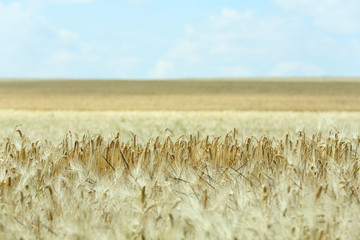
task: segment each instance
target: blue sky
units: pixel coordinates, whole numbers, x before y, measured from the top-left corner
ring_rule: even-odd
[[[195,1],[185,0],[120,0],[116,1],[84,0],[26,0],[20,1],[0,0],[0,78],[96,78],[141,79],[210,77],[288,76],[360,76],[360,0],[256,0],[250,1],[222,0]]]

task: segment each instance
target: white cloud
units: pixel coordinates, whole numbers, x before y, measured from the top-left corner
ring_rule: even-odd
[[[330,31],[343,34],[344,33],[348,34],[351,33],[359,33],[360,29],[360,0],[315,0],[317,1],[309,0],[274,0],[275,3],[285,9],[285,10],[309,16],[313,21],[316,26],[323,28]]]
[[[153,0],[125,0],[125,2],[126,2],[133,5],[142,5],[151,3]]]
[[[68,51],[66,50],[62,50],[58,52],[57,52],[54,54],[48,59],[50,63],[60,64],[64,63],[68,63],[76,58],[75,57],[75,56]]]
[[[106,60],[106,67],[117,76],[124,78],[132,73],[132,71],[136,70],[136,69],[142,61],[140,57],[134,56],[113,56]]]
[[[241,17],[239,13],[237,11],[232,9],[224,8],[221,13],[222,16],[228,18],[237,18]]]
[[[283,76],[287,75],[300,76],[312,76],[327,75],[326,69],[332,74],[341,75],[354,74],[337,68],[332,68],[339,60],[351,62],[360,61],[360,46],[358,38],[338,38],[325,31],[319,31],[308,24],[303,18],[290,16],[258,15],[252,11],[239,12],[234,9],[225,8],[217,15],[210,16],[202,21],[185,25],[183,38],[175,44],[160,58],[164,61],[173,63],[172,74],[182,77],[193,76],[250,76],[272,76],[276,75]],[[289,8],[295,6],[291,1]],[[166,70],[162,75],[166,75]],[[300,0],[294,2],[301,2]]]
[[[115,46],[107,46],[101,43],[96,43],[88,42],[75,32],[64,28],[59,29],[51,25],[42,14],[43,8],[39,6],[42,0],[37,1],[17,2],[9,4],[5,4],[0,0],[0,77],[86,77],[90,78],[95,77],[125,77],[130,75],[136,75],[135,67],[140,63],[141,59],[133,54],[125,44],[118,44]],[[60,1],[64,3],[78,3],[86,1]]]
[[[6,4],[0,1],[0,73],[1,73],[0,77],[14,77],[20,74],[28,73],[35,63],[38,57],[42,56],[44,49],[42,48],[34,55],[34,50],[37,45],[45,45],[39,35],[44,24],[43,18],[34,13],[35,6],[27,6],[25,3],[17,2]],[[47,34],[48,33],[46,27],[43,31]]]
[[[59,29],[58,34],[63,40],[70,41],[75,41],[79,39],[79,38],[78,34],[75,33],[71,31],[67,30],[60,30]]]
[[[0,1],[0,32],[1,30],[0,39],[8,38],[6,39],[16,39],[16,36],[20,37],[21,36],[28,33],[34,29],[35,25],[39,24],[40,20],[39,16],[34,15],[31,10],[25,8],[20,2],[16,2],[6,5]]]
[[[209,16],[200,21],[184,25],[183,36],[175,41],[169,36],[169,42],[174,42],[170,47],[155,46],[151,56],[140,57],[148,47],[135,37],[125,37],[136,41],[128,43],[107,38],[92,38],[85,39],[86,34],[81,34],[68,26],[54,27],[43,15],[47,4],[78,4],[92,2],[88,0],[32,0],[9,3],[0,0],[0,77],[114,77],[150,77],[154,78],[181,77],[198,77],[291,75],[360,74],[356,63],[360,62],[360,43],[359,36],[360,26],[359,1],[321,0],[317,1],[303,0],[272,0],[289,14],[280,15],[264,14],[260,15],[252,10],[241,11],[229,8],[220,9],[217,15]],[[122,3],[143,4],[151,2],[151,0],[122,0]],[[146,58],[155,58],[153,63],[143,62]],[[154,57],[154,51],[164,53]],[[168,37],[165,32],[160,38]],[[309,19],[314,23],[309,25]],[[119,29],[118,36],[122,34]]]
[[[57,4],[66,5],[77,4],[81,4],[94,2],[97,0],[50,0],[50,2]]]
[[[293,50],[292,44],[293,40],[300,41],[300,35],[293,30],[298,26],[298,22],[270,16],[256,16],[255,12],[247,11],[241,13],[233,9],[226,8],[221,11],[220,15],[212,16],[200,22],[186,25],[183,39],[179,41],[170,49],[166,53],[162,58],[165,61],[172,62],[174,71],[182,77],[191,76],[203,76],[207,75],[224,76],[248,76],[252,72],[248,69],[257,69],[252,65],[260,63],[264,60],[271,58],[280,61]],[[258,71],[270,71],[270,65],[267,70],[259,68]],[[259,61],[256,59],[263,59]]]
[[[202,48],[202,47],[200,42],[188,40],[184,40],[179,42],[174,46],[174,47],[167,52],[166,57],[168,59],[180,59],[185,61],[190,64],[198,64],[203,62],[206,60],[206,56],[205,56],[198,51]]]
[[[269,75],[274,77],[281,76],[300,76],[316,76],[323,75],[324,73],[325,72],[315,65],[307,64],[295,61],[289,61],[287,62],[281,62],[277,64],[273,70],[272,69]]]
[[[173,63],[166,61],[162,60],[158,60],[160,61],[157,61],[155,67],[150,70],[149,72],[149,76],[153,78],[160,78],[167,77],[169,73],[173,68]]]
[[[245,68],[241,65],[237,65],[233,66],[229,66],[221,67],[221,70],[222,76],[227,77],[237,77],[241,76],[242,77],[247,76],[251,76],[253,75],[251,71],[250,70]]]
[[[235,21],[239,21],[251,18],[254,14],[252,11],[248,10],[241,14],[237,11],[233,9],[225,8],[223,8],[220,15],[214,15],[210,17],[208,22],[203,22],[204,27],[205,26],[209,26],[210,25],[214,28],[223,28],[230,25]]]

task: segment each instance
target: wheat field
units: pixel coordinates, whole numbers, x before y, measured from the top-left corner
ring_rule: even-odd
[[[98,85],[89,85],[82,90],[78,82],[66,93],[61,89],[51,97],[54,86],[48,83],[38,90],[34,83],[14,83],[1,84],[0,92],[8,94],[0,96],[0,239],[317,239],[357,239],[360,234],[359,164],[360,144],[360,114],[357,102],[358,85],[333,83],[333,87],[322,89],[321,85],[311,84],[293,98],[285,94],[287,87],[274,83],[268,92],[260,84],[248,85],[249,89],[238,90],[245,86],[240,84],[236,90],[219,83],[196,89],[186,90],[195,86],[185,84],[181,94],[170,97],[158,93],[170,88],[167,82],[149,95],[144,89],[134,90],[132,83],[112,97],[127,105],[106,105],[111,99],[105,97],[102,102],[96,91]],[[192,111],[191,103],[200,96],[203,101],[195,106],[202,111]],[[228,104],[235,99],[244,101],[234,109]],[[168,111],[185,99],[189,105]],[[146,103],[154,104],[147,108],[137,107],[138,101]],[[82,109],[77,106],[86,106],[97,100],[101,104]],[[338,87],[339,93],[327,105],[327,101]],[[219,85],[224,86],[221,95],[213,92]],[[276,101],[264,106],[269,96]],[[210,112],[208,106],[213,102],[218,104]],[[251,105],[252,99],[257,97],[259,93],[260,100]],[[31,91],[24,89],[23,84],[34,87]],[[300,99],[306,103],[294,109]],[[132,91],[138,91],[140,96],[131,96]],[[103,89],[101,97],[109,90]],[[95,98],[84,97],[94,94]]]
[[[1,133],[4,138],[0,142],[0,196],[1,202],[0,239],[223,239],[355,239],[359,234],[359,169],[358,162],[360,139],[358,134],[360,114],[356,113],[214,112],[44,112],[0,110]],[[231,130],[226,127],[233,126],[239,127]]]
[[[335,78],[336,81],[326,78],[317,78],[311,79],[303,78],[297,79],[285,78],[283,79],[261,80],[257,79],[211,80],[203,80],[195,79],[191,80],[131,81],[72,80],[52,81],[41,80],[35,81],[0,81],[0,109],[35,110],[50,110],[109,111],[164,111],[221,111],[225,110],[232,111],[320,111],[360,111],[360,78]]]
[[[33,142],[17,128],[13,135],[1,142],[0,172],[1,200],[0,237],[4,239],[55,239],[59,238],[72,239],[355,239],[359,234],[359,173],[358,159],[360,138],[341,138],[337,132],[327,134],[320,132],[308,136],[302,131],[276,138],[270,136],[239,138],[236,129],[221,137],[201,137],[197,134],[175,138],[167,137],[150,139],[139,145],[135,133],[129,141],[123,141],[119,132],[115,137],[106,139],[100,135],[85,135],[77,141],[69,131],[59,144]]]

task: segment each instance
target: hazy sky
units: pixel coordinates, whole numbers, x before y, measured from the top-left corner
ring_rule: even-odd
[[[360,0],[254,0],[250,1],[230,0],[209,0],[205,1],[183,0],[119,0],[115,1],[97,0],[26,0],[20,1],[0,0],[0,77],[105,78],[173,78],[198,77],[275,76],[360,76]]]

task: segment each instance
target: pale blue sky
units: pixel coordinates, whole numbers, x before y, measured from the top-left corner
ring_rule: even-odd
[[[210,77],[285,76],[360,76],[360,0],[256,0],[250,1],[222,0],[195,1],[185,0],[120,0],[116,1],[84,0],[26,0],[20,1],[0,0],[0,78],[109,78],[132,79]]]

